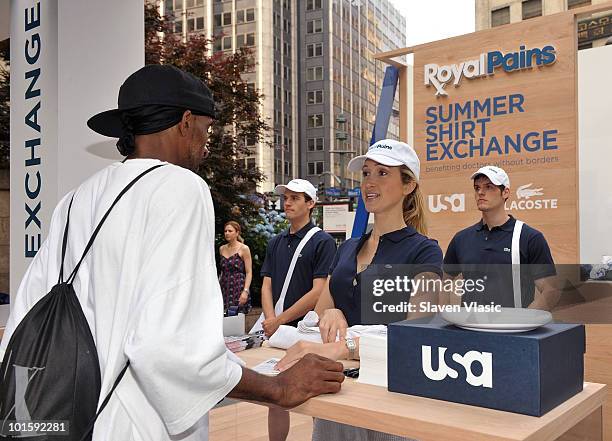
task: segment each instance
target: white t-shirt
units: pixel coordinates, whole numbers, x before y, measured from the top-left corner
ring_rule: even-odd
[[[101,403],[128,358],[131,365],[95,425],[93,441],[205,440],[209,437],[207,412],[234,388],[241,378],[241,368],[227,358],[222,332],[223,305],[214,256],[214,210],[208,186],[199,176],[181,167],[168,164],[146,175],[125,194],[108,217],[78,272],[74,287],[96,343],[102,376]],[[77,188],[71,210],[67,252],[64,267],[65,279],[72,272],[96,226],[121,190],[140,173],[161,162],[153,159],[136,159],[113,164],[100,171]],[[70,191],[55,209],[47,238],[29,267],[12,302],[12,310],[0,348],[3,352],[16,326],[35,303],[57,283],[61,257],[61,242],[71,195]]]

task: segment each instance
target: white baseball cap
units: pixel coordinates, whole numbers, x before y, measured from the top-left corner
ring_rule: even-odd
[[[311,182],[307,180],[301,179],[292,179],[288,184],[284,185],[277,185],[274,190],[276,194],[284,194],[285,190],[287,189],[294,192],[303,193],[307,194],[313,201],[317,202],[317,191]]]
[[[384,165],[391,166],[398,166],[405,165],[412,171],[418,182],[420,171],[420,161],[414,149],[406,143],[390,139],[384,139],[373,144],[369,147],[368,152],[364,155],[358,156],[352,159],[348,165],[349,172],[360,172],[366,159],[370,159]]]
[[[481,168],[477,171],[471,175],[470,179],[474,179],[477,175],[483,175],[489,178],[492,183],[496,185],[502,185],[507,188],[511,187],[510,186],[510,181],[508,176],[506,172],[502,169],[498,167],[489,165]]]

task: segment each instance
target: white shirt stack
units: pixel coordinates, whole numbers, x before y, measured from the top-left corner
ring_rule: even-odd
[[[375,385],[387,388],[387,337],[386,333],[369,333],[361,336],[359,342],[359,349],[360,365],[358,381],[360,383]]]

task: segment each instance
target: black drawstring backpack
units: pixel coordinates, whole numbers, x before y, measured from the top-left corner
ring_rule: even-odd
[[[96,412],[101,386],[101,377],[98,357],[92,334],[73,287],[73,283],[79,268],[107,217],[120,199],[137,181],[150,172],[164,165],[160,164],[146,170],[129,183],[118,195],[97,226],[88,242],[81,258],[65,282],[63,278],[63,268],[72,203],[70,202],[62,243],[62,258],[58,283],[33,306],[16,328],[9,342],[0,369],[0,440],[7,439],[46,441],[91,441],[94,424],[129,366],[129,360],[119,374],[110,391]]]

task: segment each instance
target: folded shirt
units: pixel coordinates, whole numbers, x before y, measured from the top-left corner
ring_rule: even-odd
[[[282,349],[286,349],[292,346],[299,341],[308,341],[323,344],[318,326],[319,318],[315,311],[311,311],[306,314],[303,320],[298,323],[297,327],[281,325],[268,341],[270,346]],[[347,329],[347,337],[356,338],[366,334],[386,335],[388,328],[384,325],[355,325]],[[337,335],[336,342],[339,339]]]

